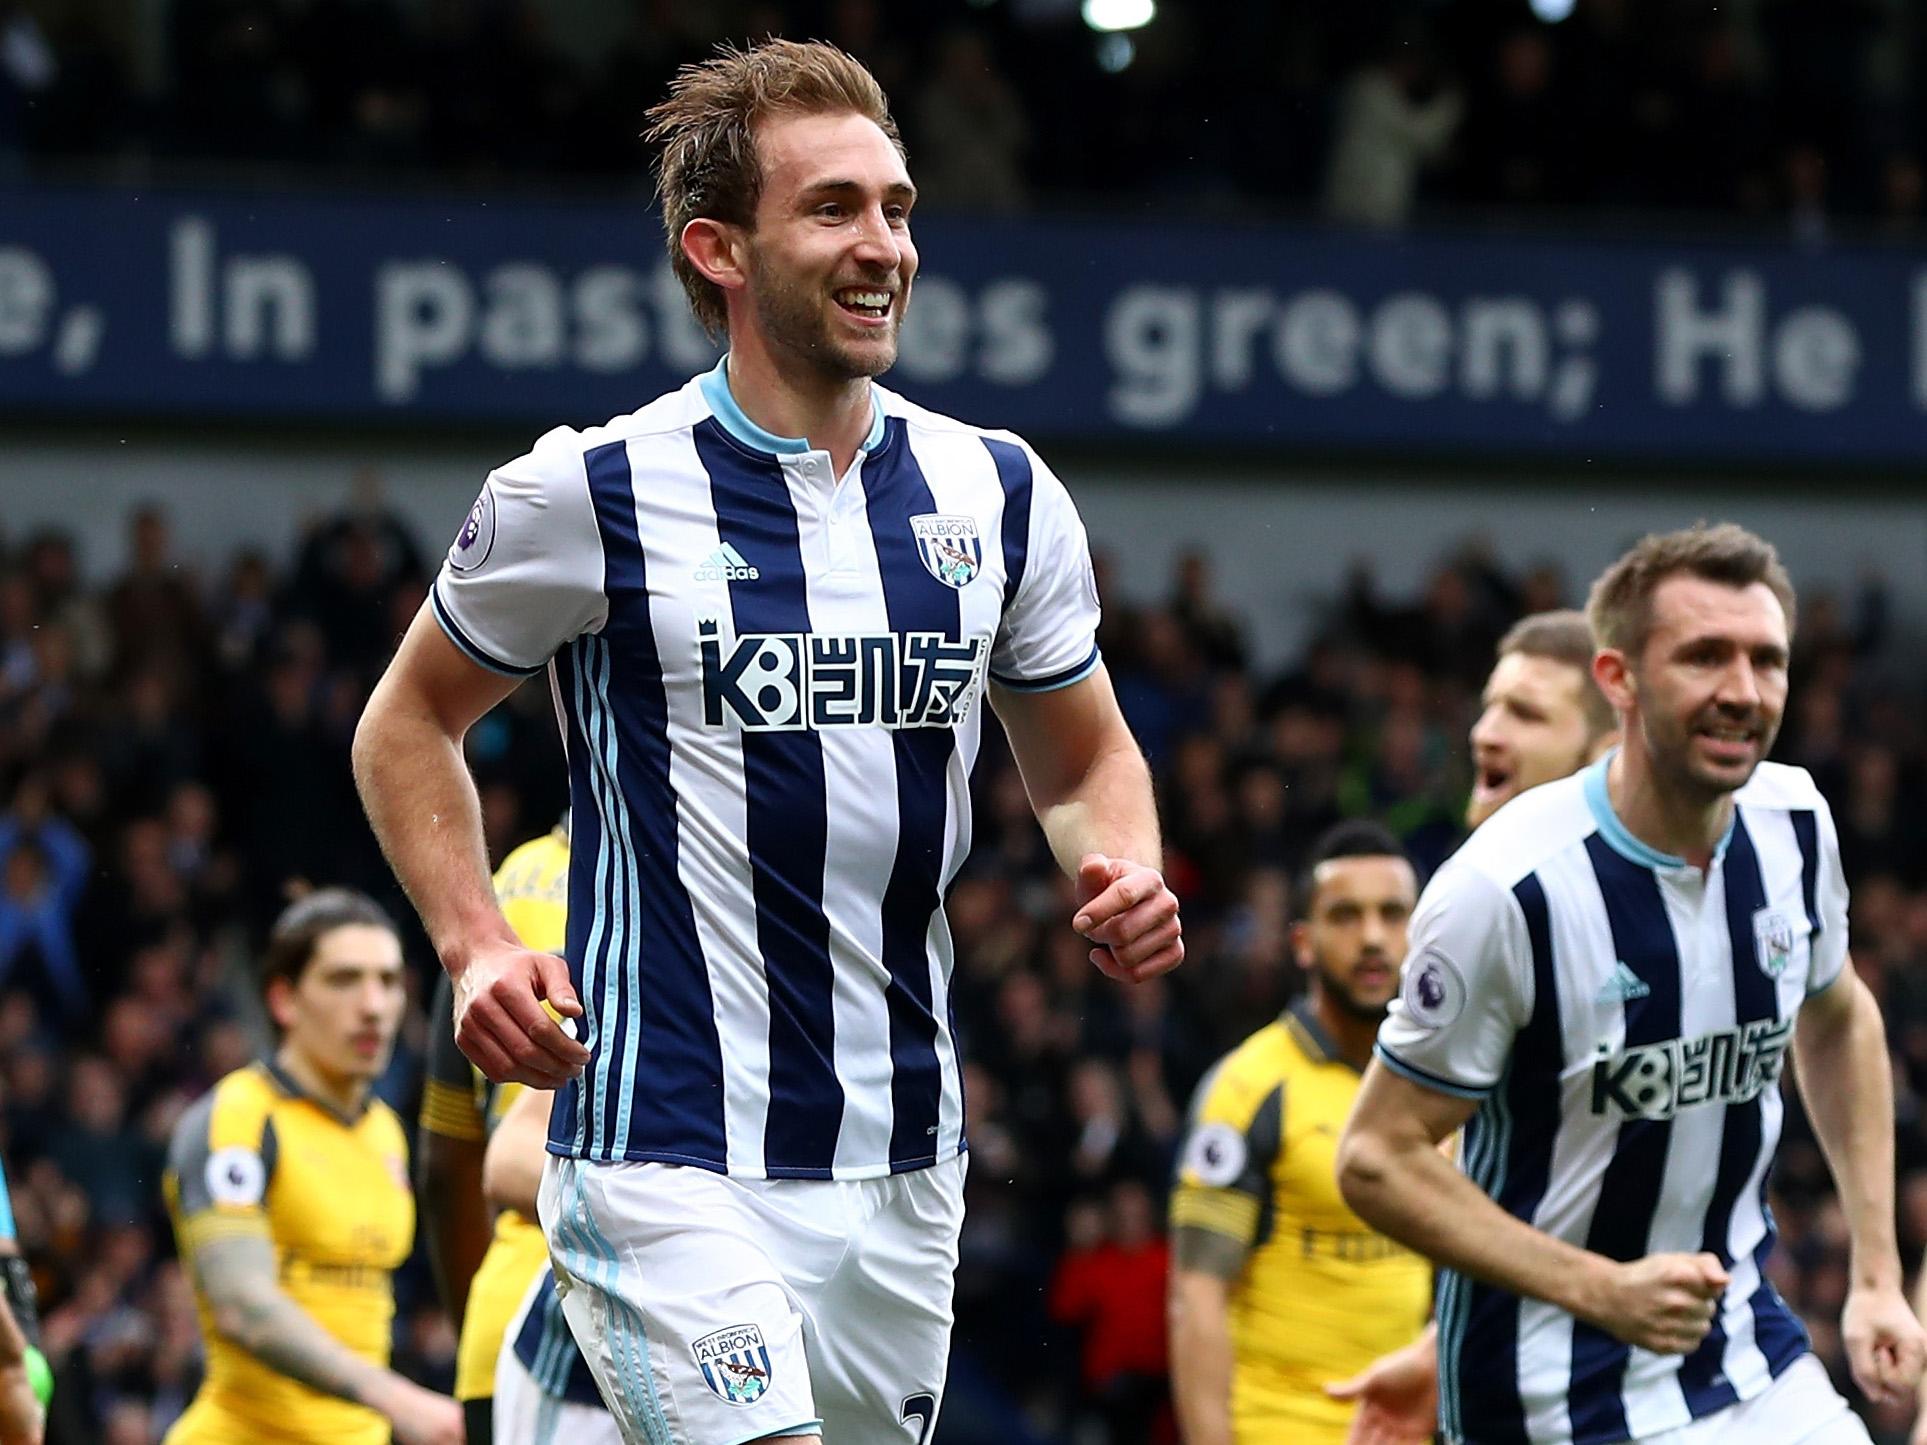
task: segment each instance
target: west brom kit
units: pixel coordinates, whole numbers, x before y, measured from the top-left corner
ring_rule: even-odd
[[[1021,440],[938,417],[874,386],[872,427],[849,472],[837,479],[827,454],[759,429],[736,407],[722,366],[634,414],[583,433],[561,428],[489,478],[434,585],[433,610],[450,638],[476,663],[514,676],[549,669],[569,755],[574,831],[567,952],[592,1061],[555,1102],[545,1200],[575,1222],[565,1241],[544,1217],[556,1253],[638,1339],[651,1325],[644,1288],[615,1278],[615,1253],[634,1256],[620,1213],[625,1183],[566,1161],[695,1167],[735,1181],[868,1181],[934,1169],[960,1188],[963,1108],[949,987],[953,950],[939,901],[971,846],[970,791],[988,678],[1018,691],[1067,687],[1095,670],[1097,605],[1084,531],[1064,488]],[[802,1361],[727,1350],[751,1371],[731,1390],[690,1339],[630,1340],[633,1368],[684,1369],[717,1409],[740,1412],[780,1389]],[[940,1389],[951,1271],[915,1284],[943,1320],[938,1356],[888,1404]],[[796,1322],[731,1316],[676,1322],[705,1334],[752,1326],[768,1348]],[[944,1208],[941,1244],[954,1265],[956,1219]],[[891,1327],[884,1307],[848,1329]],[[681,1406],[658,1389],[652,1410],[669,1417]]]
[[[1804,770],[1765,763],[1736,795],[1735,819],[1705,872],[1638,842],[1612,813],[1604,760],[1577,776],[1525,792],[1480,828],[1423,893],[1398,1000],[1381,1031],[1377,1055],[1386,1066],[1428,1088],[1480,1100],[1460,1156],[1467,1174],[1508,1212],[1552,1235],[1620,1261],[1658,1252],[1714,1252],[1733,1277],[1705,1342],[1684,1359],[1631,1348],[1548,1304],[1519,1299],[1447,1271],[1438,1300],[1441,1412],[1447,1438],[1482,1442],[1610,1442],[1654,1437],[1761,1394],[1808,1351],[1804,1330],[1762,1272],[1775,1236],[1764,1194],[1783,1114],[1778,1082],[1802,1001],[1836,981],[1847,955],[1847,895],[1829,808]]]

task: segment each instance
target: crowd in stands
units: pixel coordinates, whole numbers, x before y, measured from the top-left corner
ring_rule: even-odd
[[[642,171],[641,114],[680,65],[723,41],[775,34],[832,39],[868,62],[891,94],[930,204],[996,210],[1153,200],[1224,211],[1315,208],[1344,223],[1394,227],[1425,207],[1648,209],[1782,219],[1811,240],[1836,216],[1905,233],[1921,216],[1927,133],[1927,31],[1915,6],[1884,0],[1375,0],[1341,6],[1316,1],[1164,0],[1142,30],[1100,37],[1085,26],[1076,0],[567,0],[0,0],[0,175],[83,164],[130,177],[252,165],[283,183],[302,172],[466,183],[589,181],[633,186]],[[1534,11],[1571,12],[1551,24]]]
[[[0,566],[0,1127],[24,1247],[36,1273],[70,1441],[150,1445],[190,1395],[200,1360],[189,1293],[173,1253],[157,1187],[169,1127],[192,1098],[264,1046],[250,964],[266,923],[299,881],[362,886],[405,912],[361,819],[348,775],[347,746],[364,697],[439,560],[384,508],[369,477],[350,506],[287,539],[286,555],[245,551],[204,574],[184,559],[160,507],[132,516],[124,559],[99,559],[99,586],[60,533],[4,538]],[[1575,583],[1549,568],[1515,576],[1470,545],[1445,558],[1417,598],[1387,597],[1362,563],[1347,594],[1332,598],[1303,657],[1280,673],[1257,667],[1201,553],[1185,559],[1163,603],[1108,608],[1100,642],[1160,781],[1172,879],[1185,904],[1190,960],[1173,976],[1126,990],[1096,975],[997,729],[986,728],[975,851],[951,896],[972,1153],[948,1439],[1166,1440],[1162,1213],[1173,1148],[1192,1086],[1217,1055],[1275,1013],[1299,985],[1287,948],[1294,868],[1317,833],[1338,817],[1367,813],[1393,824],[1428,869],[1457,843],[1471,714],[1498,635],[1520,612],[1575,600]],[[1927,1242],[1927,747],[1918,663],[1903,664],[1883,590],[1871,581],[1854,597],[1803,597],[1795,694],[1778,756],[1811,767],[1832,800],[1855,893],[1855,960],[1886,1004],[1901,1098],[1901,1228],[1910,1262]],[[1838,1375],[1845,1227],[1797,1109],[1775,1187],[1784,1240],[1776,1277]],[[494,856],[550,825],[566,801],[550,702],[538,681],[477,729],[471,747]],[[453,1341],[418,1265],[401,1276],[397,1359],[422,1379],[446,1380]],[[412,1120],[425,1027],[418,996],[382,1093]],[[436,967],[417,935],[410,946],[418,986]]]

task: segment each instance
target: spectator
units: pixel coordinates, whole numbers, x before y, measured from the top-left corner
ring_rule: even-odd
[[[934,76],[921,86],[916,115],[918,142],[917,168],[921,190],[933,205],[989,211],[1018,210],[1025,198],[1022,158],[1030,139],[1023,103],[1000,72],[979,31],[960,29],[947,33],[940,42]]]
[[[1408,220],[1418,195],[1421,171],[1444,155],[1463,117],[1463,98],[1457,89],[1442,83],[1428,53],[1408,34],[1394,41],[1379,59],[1354,74],[1341,93],[1326,183],[1324,206],[1326,218],[1344,224],[1384,230],[1398,229]]]
[[[1171,1437],[1167,1392],[1168,1354],[1163,1314],[1170,1255],[1149,1190],[1135,1179],[1114,1183],[1104,1207],[1085,1199],[1071,1205],[1066,1217],[1067,1248],[1051,1284],[1050,1311],[1053,1320],[1077,1327],[1082,1335],[1080,1375],[1085,1398],[1096,1405],[1112,1445],[1144,1445]]]
[[[0,990],[24,987],[47,1017],[63,1020],[69,1028],[78,1026],[86,1014],[89,998],[74,933],[74,915],[87,885],[92,852],[71,824],[49,810],[45,781],[31,776],[17,790],[11,811],[0,819]]]

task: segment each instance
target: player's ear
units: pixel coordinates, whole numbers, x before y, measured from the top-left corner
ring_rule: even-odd
[[[1601,648],[1595,655],[1592,666],[1593,679],[1616,713],[1622,716],[1633,707],[1635,683],[1627,655],[1618,648]]]
[[[1311,947],[1309,923],[1301,920],[1291,923],[1288,936],[1293,959],[1300,968],[1308,972],[1312,966],[1313,955]]]
[[[276,977],[269,982],[264,991],[264,1001],[270,1017],[279,1032],[285,1034],[291,1027],[294,1020],[294,981],[284,977]]]
[[[747,235],[739,228],[713,218],[699,217],[688,222],[681,233],[680,242],[685,256],[703,277],[725,290],[739,289],[747,284]]]

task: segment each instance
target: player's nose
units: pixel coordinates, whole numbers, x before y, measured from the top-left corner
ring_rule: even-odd
[[[867,265],[875,266],[895,271],[900,267],[905,248],[879,206],[866,209],[859,229],[855,256]]]
[[[1759,706],[1762,697],[1758,675],[1750,659],[1740,655],[1721,674],[1716,700],[1726,708],[1750,710]]]

